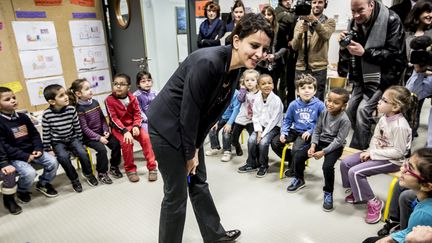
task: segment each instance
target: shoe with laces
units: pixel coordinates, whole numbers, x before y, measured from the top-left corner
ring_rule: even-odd
[[[386,236],[395,231],[399,229],[397,228],[400,228],[400,223],[395,221],[392,221],[388,219],[386,221],[385,219],[385,224],[382,229],[380,229],[377,233],[378,236]]]
[[[115,178],[122,178],[123,176],[123,175],[118,167],[110,167],[109,173]]]
[[[368,211],[365,219],[366,223],[371,224],[377,223],[381,218],[382,214],[381,212],[384,206],[384,202],[376,197],[375,198],[368,201],[367,204]]]
[[[236,240],[241,234],[241,231],[236,229],[237,230],[229,230],[225,232],[225,235],[215,241],[216,242],[232,242]]]
[[[24,204],[25,204],[31,201],[31,192],[23,192],[17,191],[17,197],[18,201]]]
[[[323,205],[323,209],[324,211],[329,212],[333,210],[333,198],[332,193],[328,192],[324,192]]]
[[[221,151],[220,149],[211,149],[205,152],[206,156],[211,156],[219,154]]]
[[[98,185],[98,181],[94,175],[92,174],[88,175],[85,175],[86,180],[89,185],[93,187],[97,185]]]
[[[258,171],[256,175],[257,178],[262,178],[266,176],[268,169],[268,167],[262,166],[261,166]]]
[[[152,182],[157,180],[158,175],[158,171],[155,169],[150,171],[149,170],[148,179],[148,180]]]
[[[40,192],[46,196],[47,197],[52,198],[58,196],[58,193],[53,187],[50,183],[46,183],[44,186],[42,185],[38,182],[36,186],[36,190]]]
[[[108,175],[108,173],[99,173],[98,176],[99,181],[103,184],[111,184],[114,182],[111,179]]]
[[[354,204],[354,200],[355,202],[354,197],[352,192],[347,196],[345,198],[345,202],[352,204]]]
[[[223,155],[221,159],[222,162],[227,162],[231,160],[232,158],[232,156],[231,151],[224,151]]]
[[[72,186],[74,191],[78,193],[81,193],[83,190],[82,186],[79,180],[77,179],[73,181],[72,182]]]
[[[253,172],[257,171],[257,167],[254,167],[247,164],[244,165],[238,168],[238,172],[240,173],[244,173]]]
[[[293,169],[292,168],[288,168],[290,169],[285,170],[284,175],[289,178],[292,177],[296,176],[295,175],[295,173]]]
[[[296,192],[301,189],[305,187],[305,181],[302,179],[294,178],[289,186],[288,185],[287,191],[291,193]]]

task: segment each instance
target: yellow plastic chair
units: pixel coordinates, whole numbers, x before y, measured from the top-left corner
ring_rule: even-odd
[[[86,148],[87,153],[89,157],[91,167],[93,175],[94,173],[95,175],[95,166],[92,161],[92,157],[91,152],[89,148],[89,147],[86,146],[85,148]],[[81,169],[81,167],[80,162],[78,157],[76,157],[77,168],[80,169]]]
[[[291,149],[293,145],[292,141],[291,143],[286,144],[283,149],[281,158],[280,167],[280,179],[283,179],[284,173],[284,169],[285,161],[286,151],[287,149]],[[309,160],[310,159],[306,160],[305,165],[306,163],[306,167],[309,167]]]
[[[346,88],[347,84],[347,78],[341,77],[330,77],[327,79],[326,92],[325,91],[326,95],[331,89],[336,88]]]

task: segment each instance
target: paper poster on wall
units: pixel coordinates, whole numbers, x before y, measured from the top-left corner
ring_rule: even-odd
[[[45,87],[51,84],[57,84],[61,85],[66,88],[65,83],[63,76],[56,76],[58,77],[54,77],[37,79],[26,80],[27,91],[28,91],[29,96],[31,105],[33,106],[45,104],[47,103],[43,95],[43,91]]]
[[[61,75],[63,72],[59,53],[57,49],[50,49],[46,50],[28,51],[23,51],[19,52],[20,59],[25,78],[35,78],[48,76]]]
[[[77,74],[79,78],[83,78],[87,79],[90,83],[94,94],[98,94],[102,93],[109,92],[112,90],[111,83],[110,71],[108,70],[98,70],[100,71],[85,72]]]
[[[103,69],[108,69],[108,62],[105,44],[101,46],[78,47],[74,47],[74,53],[76,65],[77,72],[82,72]]]
[[[97,100],[99,103],[102,111],[105,117],[106,116],[108,115],[106,111],[105,100],[110,93],[105,93],[107,94],[104,94],[93,96],[93,99]]]
[[[94,0],[70,0],[70,3],[73,4],[74,4],[87,7],[94,7],[95,5]]]
[[[62,2],[62,0],[34,0],[36,6],[60,6]]]
[[[18,49],[19,50],[29,50],[48,49],[57,48],[57,39],[55,27],[53,21],[12,21],[12,24]]]
[[[72,44],[74,46],[104,45],[105,43],[105,39],[102,21],[98,20],[75,20],[73,21],[69,21],[70,31],[71,32]]]
[[[183,62],[184,59],[188,56],[187,39],[187,35],[185,34],[181,35],[177,35],[177,39],[178,57],[178,61],[179,63]]]

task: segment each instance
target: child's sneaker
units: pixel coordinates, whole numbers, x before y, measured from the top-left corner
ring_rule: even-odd
[[[107,173],[99,173],[98,176],[99,181],[103,184],[112,184],[113,182],[110,177],[109,177]]]
[[[109,173],[113,176],[118,179],[118,178],[122,178],[123,176],[123,175],[118,167],[110,167]]]
[[[289,178],[292,177],[296,176],[295,175],[295,173],[293,169],[292,168],[288,168],[290,169],[285,170],[284,175]]]
[[[240,145],[239,146],[235,146],[236,154],[238,156],[242,156],[243,155],[243,151]]]
[[[31,192],[23,192],[17,191],[17,195],[18,201],[24,204],[25,204],[31,201]]]
[[[220,149],[211,149],[205,152],[207,153],[204,153],[208,156],[211,156],[219,154],[221,151]]]
[[[375,197],[375,198],[368,201],[367,204],[368,212],[367,210],[366,220],[365,218],[366,223],[371,224],[377,223],[381,218],[382,214],[381,213],[382,210],[384,205],[383,201]]]
[[[352,204],[354,204],[355,199],[354,198],[352,191],[348,196],[345,197],[345,202]]]
[[[305,187],[305,181],[302,179],[294,178],[289,186],[288,185],[287,191],[291,193],[296,192],[301,189]]]
[[[266,173],[267,175],[268,167],[262,166],[261,165],[256,175],[257,178],[261,178],[265,177]]]
[[[231,151],[224,151],[223,155],[221,159],[222,162],[227,162],[231,160],[232,156],[232,155]]]
[[[149,171],[148,178],[148,180],[152,182],[152,181],[156,181],[158,176],[158,172],[155,168],[154,170]]]
[[[254,167],[247,164],[244,165],[238,168],[238,172],[240,173],[244,173],[253,172],[257,171],[257,167]]]
[[[74,191],[78,193],[81,193],[83,190],[82,186],[79,180],[77,179],[73,181],[72,182],[72,186]]]
[[[333,198],[332,193],[328,192],[324,192],[323,209],[324,211],[329,212],[333,210]]]
[[[400,228],[400,223],[395,221],[392,221],[388,219],[386,221],[385,219],[385,224],[382,229],[380,229],[377,233],[378,236],[385,236],[389,235],[389,234],[394,232]]]
[[[43,186],[42,186],[39,181],[36,186],[36,190],[40,192],[46,196],[52,198],[58,196],[58,192],[54,189],[50,183],[47,183]]]
[[[138,182],[140,178],[139,177],[137,174],[137,172],[128,172],[126,173],[128,178],[130,182]]]
[[[94,186],[98,185],[98,181],[97,180],[93,174],[89,174],[91,175],[86,175],[85,177],[88,184],[93,187]]]

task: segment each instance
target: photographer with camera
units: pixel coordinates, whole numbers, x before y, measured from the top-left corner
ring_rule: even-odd
[[[291,42],[292,48],[298,52],[298,56],[296,66],[296,78],[301,76],[301,74],[310,74],[317,79],[317,88],[316,97],[323,101],[324,101],[325,86],[327,77],[328,54],[329,46],[329,39],[335,30],[336,22],[334,19],[329,18],[322,13],[327,6],[328,2],[327,0],[317,0],[307,1],[301,0],[296,6],[296,12],[300,15],[299,20],[296,24],[294,32],[294,37]]]
[[[349,71],[349,81],[353,83],[353,89],[351,97],[348,104],[347,113],[351,121],[354,131],[351,142],[350,147],[363,150],[368,148],[372,133],[370,128],[374,122],[373,112],[376,110],[377,104],[383,93],[389,86],[399,84],[407,62],[407,58],[405,52],[405,36],[402,23],[398,15],[384,6],[381,2],[374,0],[351,0],[352,19],[349,26],[349,31],[345,31],[339,34],[337,38],[340,44],[338,71],[339,76],[346,77]]]

